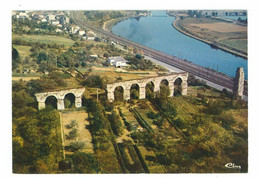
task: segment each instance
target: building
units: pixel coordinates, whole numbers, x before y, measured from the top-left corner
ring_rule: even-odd
[[[29,15],[25,12],[20,12],[19,15],[15,16],[20,19],[25,19],[29,17]]]
[[[86,34],[87,38],[87,40],[95,40],[95,38],[96,34],[92,31],[88,31]]]
[[[114,56],[116,57],[108,57],[108,61],[110,65],[117,67],[126,67],[127,66],[127,62],[123,57],[119,56]]]
[[[71,33],[73,34],[77,33],[77,31],[81,28],[75,25],[71,25],[70,30]]]
[[[48,22],[49,21],[55,20],[55,15],[48,15],[47,18]]]
[[[78,34],[82,36],[85,35],[85,31],[81,29],[79,31],[78,29]]]
[[[60,19],[61,24],[65,25],[63,24],[69,24],[69,20],[70,21],[68,17],[64,16],[60,17]]]
[[[98,58],[98,55],[90,55],[91,58]]]
[[[61,33],[62,31],[62,30],[58,28],[54,31],[56,31],[56,33]]]
[[[48,21],[44,18],[40,20],[42,21],[40,22],[46,22]]]
[[[51,21],[52,25],[58,25],[59,23],[59,21],[52,21],[52,23]]]

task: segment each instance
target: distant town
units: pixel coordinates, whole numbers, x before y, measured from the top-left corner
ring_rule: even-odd
[[[22,19],[26,19],[34,21],[39,24],[40,23],[46,23],[51,25],[56,28],[53,30],[57,33],[65,33],[76,34],[80,35],[82,39],[87,40],[94,40],[96,36],[96,35],[92,30],[86,31],[82,29],[78,26],[73,24],[71,24],[69,17],[63,12],[57,12],[59,13],[53,12],[48,12],[44,11],[44,12],[39,11],[39,12],[30,11],[26,11],[18,12],[14,11],[12,12],[12,16],[13,18]],[[42,29],[36,28],[35,29],[36,31],[40,31]]]

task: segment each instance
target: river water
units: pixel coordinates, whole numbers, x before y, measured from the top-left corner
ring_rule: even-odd
[[[247,61],[240,57],[231,54],[221,50],[212,48],[207,44],[192,38],[181,33],[174,28],[173,29],[172,23],[175,18],[167,15],[165,11],[152,11],[152,16],[143,17],[139,18],[132,18],[122,21],[118,23],[112,28],[112,32],[120,36],[132,41],[137,42],[145,46],[161,51],[165,53],[185,59],[199,65],[213,69],[223,73],[229,76],[234,77],[236,72],[237,67],[243,67],[244,69],[246,80],[248,74]]]

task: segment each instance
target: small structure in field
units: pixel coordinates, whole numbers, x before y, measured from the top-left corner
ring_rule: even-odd
[[[123,57],[119,56],[114,56],[116,57],[108,57],[108,61],[110,65],[117,67],[123,67],[127,66],[127,62]]]

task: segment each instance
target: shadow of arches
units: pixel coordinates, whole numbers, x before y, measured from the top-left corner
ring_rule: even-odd
[[[75,106],[75,95],[73,93],[69,93],[65,95],[64,100],[64,104],[65,108],[74,108]]]
[[[164,79],[160,82],[160,95],[166,97],[170,95],[169,83],[168,80]]]
[[[119,87],[116,87],[114,91],[114,95],[115,101],[123,101],[124,99],[124,90],[122,86],[117,86]]]
[[[139,99],[140,88],[138,84],[132,84],[130,90],[130,99]]]
[[[174,91],[173,95],[176,96],[181,96],[182,94],[182,79],[181,78],[177,78],[174,82]]]
[[[146,96],[144,96],[148,99],[150,99],[154,98],[155,94],[154,95],[154,90],[155,86],[153,82],[151,81],[147,83],[146,82],[145,91]]]
[[[48,109],[57,109],[57,98],[54,96],[48,96],[45,101],[45,108]]]

